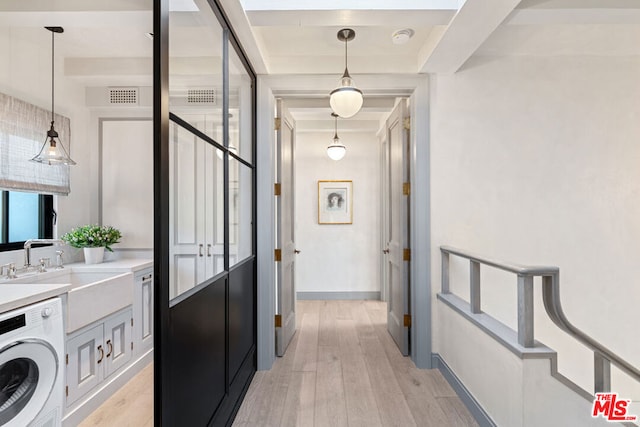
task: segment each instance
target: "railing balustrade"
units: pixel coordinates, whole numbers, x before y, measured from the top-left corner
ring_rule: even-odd
[[[469,303],[471,314],[482,314],[481,296],[480,266],[484,265],[517,274],[517,319],[518,323],[517,332],[518,342],[522,347],[531,348],[535,347],[534,326],[534,320],[533,281],[534,277],[542,277],[543,303],[548,316],[558,327],[586,346],[594,352],[594,393],[607,392],[611,391],[611,363],[617,367],[635,380],[640,382],[640,370],[586,334],[569,322],[564,313],[561,305],[559,289],[559,268],[552,266],[525,266],[491,259],[466,251],[447,246],[441,246],[442,264],[442,273],[441,294],[450,294],[450,254],[470,260],[470,299]]]

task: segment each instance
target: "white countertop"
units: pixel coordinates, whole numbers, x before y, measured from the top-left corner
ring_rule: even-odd
[[[67,293],[74,286],[70,284],[0,284],[0,313],[12,310],[16,308],[28,305]]]
[[[70,268],[73,270],[88,272],[132,272],[134,273],[138,271],[153,267],[153,259],[131,259],[123,259],[107,261],[97,264],[73,263],[65,265],[66,268]]]
[[[0,313],[47,299],[53,297],[65,294],[78,285],[64,284],[37,284],[15,283],[4,283],[0,282]],[[88,272],[131,272],[135,274],[135,272],[153,267],[153,260],[147,259],[120,259],[97,264],[72,263],[65,265],[65,268],[77,271]]]

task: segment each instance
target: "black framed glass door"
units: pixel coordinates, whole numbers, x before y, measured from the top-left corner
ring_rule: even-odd
[[[236,411],[256,368],[255,296],[256,292],[255,215],[255,75],[235,39],[222,10],[217,2],[195,1],[184,7],[177,7],[164,0],[154,4],[154,160],[156,320],[155,365],[155,425],[227,425]]]

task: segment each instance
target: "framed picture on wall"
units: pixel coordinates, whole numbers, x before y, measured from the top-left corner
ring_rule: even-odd
[[[318,224],[352,224],[353,220],[353,186],[352,181],[343,180],[339,181],[335,180],[320,180],[318,183]]]

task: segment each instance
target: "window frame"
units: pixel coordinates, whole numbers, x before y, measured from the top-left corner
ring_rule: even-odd
[[[39,194],[38,201],[38,235],[33,238],[53,238],[53,231],[55,220],[57,215],[53,207],[53,195]],[[9,222],[9,194],[12,190],[0,190],[0,198],[2,198],[2,204],[0,210],[0,242],[8,240],[9,230],[8,226]],[[3,252],[23,249],[25,241],[0,243],[0,252]]]

